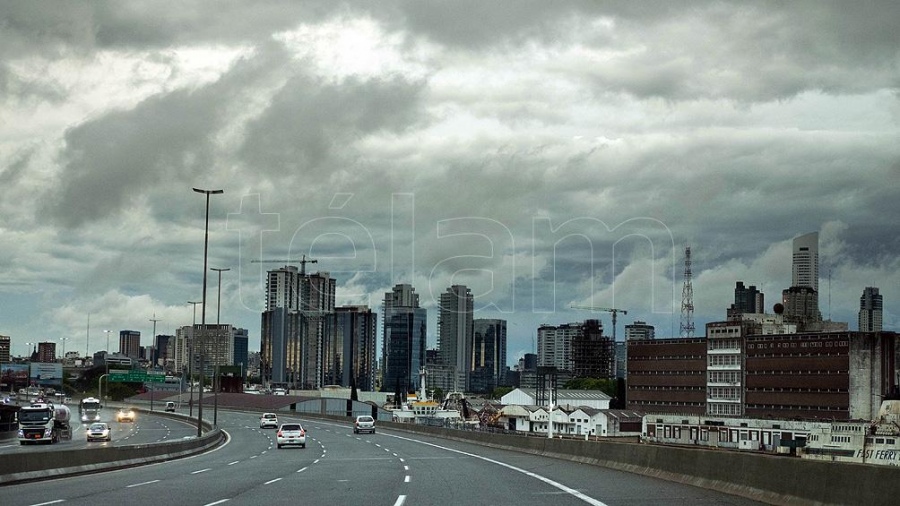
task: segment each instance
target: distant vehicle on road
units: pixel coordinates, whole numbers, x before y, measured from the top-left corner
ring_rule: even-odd
[[[367,432],[375,434],[375,419],[371,416],[363,415],[361,416],[357,416],[354,425],[354,433]]]
[[[278,428],[278,421],[276,413],[264,413],[260,419],[260,428]]]
[[[133,408],[122,408],[117,411],[116,416],[116,422],[135,422],[135,413]]]
[[[88,442],[97,441],[111,441],[111,433],[109,425],[103,422],[98,422],[90,425],[86,432],[86,438]]]
[[[169,401],[167,401],[165,407],[165,411],[168,412],[175,412],[176,408],[175,402]]]
[[[298,445],[302,448],[306,448],[306,432],[299,423],[287,423],[280,426],[276,435],[277,447],[279,449],[286,445]]]
[[[69,408],[63,405],[54,405],[50,403],[34,403],[29,406],[22,406],[18,413],[18,431],[17,436],[21,445],[32,443],[56,443],[62,440],[71,440],[70,413]]]
[[[91,397],[83,398],[79,405],[79,410],[80,418],[83,423],[88,423],[100,421],[100,414],[101,404],[99,399]]]

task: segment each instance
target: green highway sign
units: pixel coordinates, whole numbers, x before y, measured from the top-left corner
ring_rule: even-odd
[[[109,382],[136,382],[145,383],[150,382],[157,383],[161,383],[165,381],[165,374],[149,374],[145,371],[117,371],[119,372],[110,373],[108,379]]]

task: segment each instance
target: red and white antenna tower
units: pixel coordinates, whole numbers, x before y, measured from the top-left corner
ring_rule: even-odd
[[[691,259],[691,248],[689,246],[685,248],[685,263],[681,310],[680,337],[694,337],[694,330],[693,313],[694,309],[693,300],[692,280]]]

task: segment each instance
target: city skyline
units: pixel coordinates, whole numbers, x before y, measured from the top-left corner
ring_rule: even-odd
[[[88,353],[105,348],[104,330],[140,332],[145,347],[154,333],[172,335],[202,312],[186,302],[203,300],[205,203],[191,188],[223,188],[209,203],[208,267],[222,269],[221,321],[249,331],[250,348],[258,351],[267,271],[281,258],[297,265],[304,255],[336,280],[337,306],[366,305],[379,314],[382,295],[399,283],[414,285],[428,314],[428,348],[436,347],[438,299],[447,286],[465,285],[473,290],[475,317],[508,320],[509,363],[534,348],[535,328],[598,318],[610,330],[609,314],[571,310],[572,305],[624,308],[617,327],[645,320],[660,337],[678,336],[683,252],[692,247],[694,328],[723,319],[737,280],[766,293],[766,311],[792,283],[792,240],[811,231],[819,235],[819,309],[824,319],[857,323],[860,292],[869,285],[881,288],[884,330],[900,328],[900,215],[898,177],[900,114],[897,67],[900,5],[884,0],[861,10],[818,2],[754,5],[738,2],[656,3],[524,2],[513,11],[489,3],[465,9],[387,1],[373,6],[236,3],[213,8],[188,1],[137,9],[134,0],[104,6],[28,2],[5,5],[0,51],[0,178],[6,191],[1,206],[0,334],[11,336],[12,355],[25,354],[27,343],[66,340],[66,350]],[[216,286],[205,293],[207,322],[217,307]]]

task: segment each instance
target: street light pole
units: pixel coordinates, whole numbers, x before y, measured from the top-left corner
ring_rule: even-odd
[[[205,331],[206,290],[207,286],[207,275],[208,267],[207,263],[208,255],[208,243],[209,209],[210,195],[215,194],[222,194],[225,190],[206,190],[195,188],[191,188],[198,193],[205,194],[206,198],[206,208],[203,263],[203,287],[202,310],[201,314],[202,322],[201,324]],[[200,357],[200,387],[198,405],[198,419],[197,421],[198,437],[202,437],[202,410],[203,384],[203,350],[201,346]]]
[[[196,328],[196,306],[202,302],[189,301],[186,303],[193,305],[193,318],[191,330],[191,339],[189,349],[188,379],[189,393],[189,416],[192,416],[193,410],[193,367],[195,347],[196,336],[195,332]]]
[[[213,384],[214,396],[214,426],[217,426],[217,410],[219,389],[219,378],[220,374],[219,369],[220,358],[219,349],[219,345],[221,338],[220,316],[221,296],[221,280],[222,272],[230,271],[230,268],[210,268],[210,270],[216,271],[218,275],[217,313],[217,333],[215,345],[215,354],[216,358],[215,373]]]
[[[105,332],[107,337],[106,340],[106,349],[104,359],[105,366],[106,370],[106,374],[109,374],[109,363],[108,361],[110,353],[109,346],[110,348],[110,336],[111,330],[104,330],[104,334]],[[102,397],[101,400],[102,402]]]

